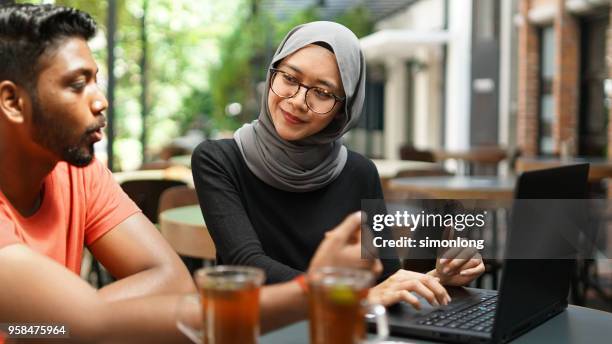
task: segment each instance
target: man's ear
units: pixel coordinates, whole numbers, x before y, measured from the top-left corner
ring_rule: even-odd
[[[25,92],[21,89],[12,81],[5,80],[0,83],[0,115],[4,116],[9,121],[15,123],[24,123],[25,96]]]

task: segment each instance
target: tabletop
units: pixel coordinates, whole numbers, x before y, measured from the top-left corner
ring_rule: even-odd
[[[511,177],[481,176],[425,176],[423,177],[415,177],[397,178],[390,180],[389,185],[390,190],[408,192],[430,197],[445,199],[511,199],[513,196],[513,189],[517,178]]]
[[[178,165],[184,166],[190,168],[191,168],[191,155],[180,155],[178,156],[174,156],[169,159],[171,163]]]
[[[442,164],[428,162],[416,161],[403,160],[383,159],[373,159],[372,161],[375,165],[382,180],[383,179],[388,178],[392,178],[396,177],[399,173],[407,171],[439,171],[443,170]]]
[[[161,212],[159,216],[160,228],[161,233],[175,250],[180,254],[198,258],[215,260],[216,252],[214,243],[206,227],[199,205],[187,206],[169,209]]]
[[[173,166],[166,169],[152,170],[142,170],[118,172],[113,172],[113,177],[118,184],[131,180],[151,180],[162,179],[179,180],[185,182],[187,185],[194,186],[191,170],[183,166]]]
[[[567,310],[512,341],[513,344],[546,343],[562,344],[587,343],[603,343],[608,342],[612,336],[612,313],[576,306],[570,305]],[[260,344],[308,344],[308,323],[304,321],[267,334],[261,337]],[[409,338],[392,337],[388,340],[397,343],[410,343],[421,344],[434,342]]]

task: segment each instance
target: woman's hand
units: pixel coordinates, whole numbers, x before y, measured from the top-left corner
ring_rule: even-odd
[[[439,278],[441,284],[452,286],[461,286],[466,285],[481,275],[485,270],[484,264],[481,256],[475,248],[452,248],[445,252],[437,261],[436,268],[428,273],[428,275]]]
[[[329,266],[366,269],[372,271],[375,275],[379,275],[382,271],[382,265],[379,259],[363,259],[361,255],[361,237],[360,233],[361,217],[361,212],[356,212],[346,217],[343,222],[333,229],[327,232],[324,239],[319,246],[309,265],[309,271],[313,271],[319,268]]]
[[[404,270],[398,270],[397,272],[381,283],[370,289],[368,298],[371,303],[376,303],[384,305],[390,305],[402,301],[409,303],[417,309],[420,309],[420,303],[417,297],[410,292],[413,292],[423,297],[433,306],[445,305],[452,301],[446,290],[440,283],[436,277],[425,274]]]

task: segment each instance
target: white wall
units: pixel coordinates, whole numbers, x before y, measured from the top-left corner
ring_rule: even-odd
[[[517,41],[518,31],[513,20],[518,8],[518,0],[510,0],[501,3],[500,48],[500,77],[499,100],[499,142],[500,146],[512,148],[516,146],[516,119],[517,105],[516,101],[517,91],[517,68],[518,50]]]
[[[421,0],[410,6],[406,9],[382,20],[377,23],[375,27],[376,31],[384,29],[398,29],[402,28],[409,29],[436,30],[441,30],[443,26],[444,0]],[[451,0],[448,2],[456,1],[458,0]]]
[[[472,6],[472,0],[450,0],[449,5],[449,31],[452,37],[448,45],[447,56],[447,78],[445,143],[445,149],[467,149],[469,145],[470,125],[470,79]]]
[[[440,105],[442,74],[441,47],[428,47],[408,48],[413,50],[411,55],[427,67],[415,75],[414,86],[414,109],[407,109],[407,102],[408,95],[407,82],[408,75],[406,66],[407,60],[389,57],[384,60],[387,79],[385,85],[385,100],[384,157],[391,159],[399,158],[399,147],[411,139],[414,145],[423,149],[438,148],[441,141],[440,130],[442,119]],[[406,29],[422,31],[438,31],[442,29],[444,24],[444,0],[422,0],[404,10],[377,23],[375,30],[394,29]],[[409,120],[413,131],[408,132]],[[408,113],[413,113],[414,118],[408,118]]]
[[[407,113],[406,90],[407,76],[406,64],[404,60],[397,58],[387,58],[385,62],[386,75],[384,101],[384,157],[388,159],[399,159],[399,147],[405,142]]]

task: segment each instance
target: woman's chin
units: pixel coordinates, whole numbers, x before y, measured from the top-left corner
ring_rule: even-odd
[[[286,132],[282,130],[278,131],[277,130],[278,135],[284,140],[289,141],[295,141],[299,140],[303,138],[299,133],[291,132]]]
[[[280,126],[276,126],[276,131],[280,138],[287,141],[295,141],[304,138],[304,135],[302,131],[294,130],[296,129],[289,128],[284,125],[281,124]]]

